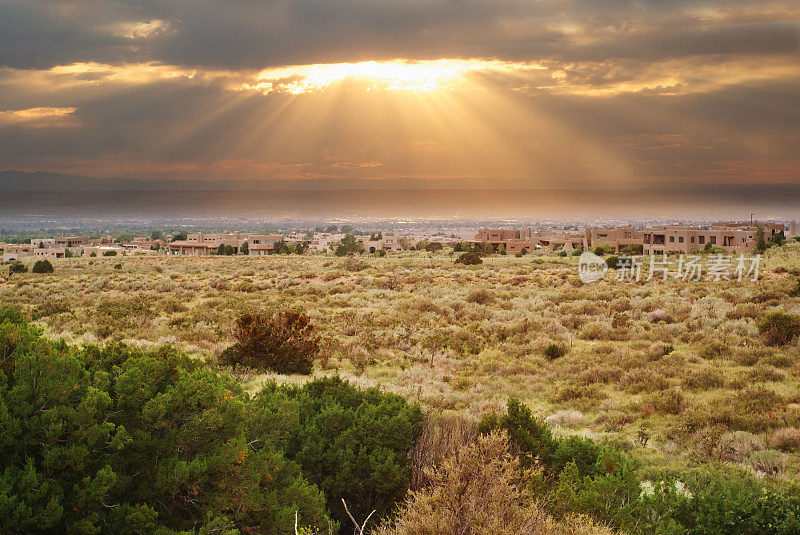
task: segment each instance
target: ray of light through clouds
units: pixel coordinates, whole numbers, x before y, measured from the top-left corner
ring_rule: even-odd
[[[790,1],[544,1],[540,2],[481,0],[456,3],[445,0],[403,2],[215,1],[8,0],[0,4],[0,168],[153,178],[305,179],[310,178],[482,178],[490,188],[499,179],[522,187],[683,183],[800,183],[800,6]]]

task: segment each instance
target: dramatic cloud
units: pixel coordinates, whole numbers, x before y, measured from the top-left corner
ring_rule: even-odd
[[[527,0],[371,0],[265,0],[6,0],[0,4],[0,167],[147,178],[438,178],[471,177],[512,179],[523,185],[688,182],[800,183],[800,5],[793,1]]]

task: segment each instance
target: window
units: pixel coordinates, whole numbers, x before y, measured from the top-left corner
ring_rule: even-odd
[[[670,237],[669,241],[672,242],[674,242],[675,241],[675,237],[674,236],[670,236]]]
[[[684,237],[682,236],[680,237],[679,238],[679,243],[684,243]]]
[[[695,243],[695,238],[693,235],[691,238],[691,243]]]
[[[705,242],[705,236],[701,236],[703,235],[699,236],[699,244],[704,244]]]
[[[717,244],[716,243],[716,236],[711,236],[710,239],[710,243],[713,245]]]

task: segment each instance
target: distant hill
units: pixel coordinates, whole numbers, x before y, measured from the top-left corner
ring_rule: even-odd
[[[449,179],[423,179],[403,178],[381,179],[336,179],[332,178],[303,180],[259,179],[233,180],[166,180],[119,178],[115,177],[100,178],[45,172],[26,172],[15,170],[0,171],[0,191],[11,192],[47,192],[70,191],[102,192],[141,191],[246,191],[250,190],[264,191],[387,190],[431,190],[456,189],[525,189],[529,187],[519,181],[502,181],[471,178]]]

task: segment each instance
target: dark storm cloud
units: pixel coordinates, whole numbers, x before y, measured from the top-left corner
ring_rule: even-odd
[[[800,5],[793,1],[530,0],[260,0],[0,0],[0,168],[67,170],[90,174],[169,176],[293,177],[330,176],[444,176],[479,167],[452,146],[466,140],[464,152],[486,150],[488,161],[499,147],[519,156],[508,176],[519,177],[526,165],[546,179],[580,178],[605,167],[639,180],[800,181],[800,102]],[[481,58],[543,67],[476,72],[470,78],[493,91],[495,108],[464,100],[442,120],[406,124],[417,112],[385,97],[339,96],[335,106],[321,97],[240,90],[270,67],[393,59],[422,60]],[[495,135],[496,146],[482,138],[461,139],[457,121],[463,118]],[[450,122],[455,130],[436,137],[424,129]],[[285,92],[301,75],[290,75],[277,84]],[[387,108],[401,117],[378,117]]]
[[[579,61],[634,57],[657,58],[699,54],[790,54],[799,51],[798,8],[791,3],[705,2],[546,1],[450,0],[309,1],[202,0],[194,1],[9,0],[0,4],[0,64],[20,68],[41,68],[75,62],[95,61],[104,63],[158,61],[173,65],[227,69],[258,69],[281,65],[394,58],[427,59],[442,57],[494,57],[503,59]],[[132,25],[157,22],[162,26],[148,32],[131,30]],[[759,5],[763,6],[757,16],[751,12]]]

